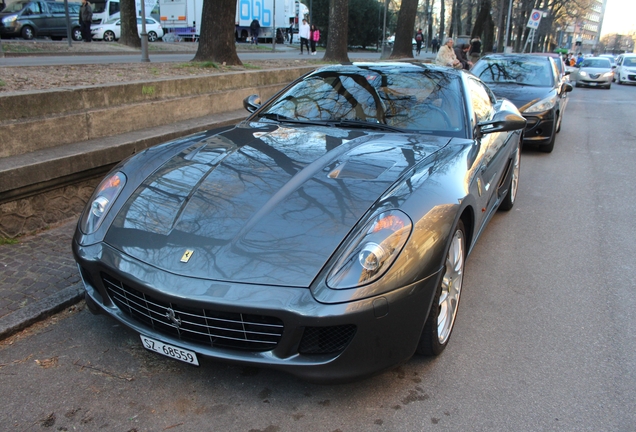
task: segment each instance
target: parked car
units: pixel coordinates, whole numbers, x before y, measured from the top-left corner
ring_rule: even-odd
[[[524,144],[538,145],[541,151],[548,152],[553,151],[557,134],[560,130],[565,108],[565,93],[572,91],[572,85],[560,79],[554,62],[550,57],[527,54],[493,54],[482,57],[471,69],[472,73],[486,82],[497,96],[507,98],[515,104],[527,121],[527,125],[524,134]]]
[[[51,1],[37,1],[20,0],[9,4],[0,14],[0,37],[21,37],[28,40],[42,36],[48,36],[55,40],[60,40],[68,36],[67,31],[66,11],[64,3]],[[77,41],[82,39],[79,22],[79,13],[80,3],[68,3],[71,22],[71,38]]]
[[[632,83],[636,83],[636,54],[623,54],[618,57],[617,66],[615,70],[614,75],[618,84]]]
[[[608,58],[602,57],[590,57],[592,58],[587,58],[579,65],[577,65],[576,70],[572,73],[572,77],[575,81],[575,86],[578,87],[585,86],[598,87],[602,87],[606,89],[610,89],[614,78],[614,71]]]
[[[286,371],[309,380],[327,382],[361,378],[404,362],[415,353],[439,355],[448,344],[459,306],[466,260],[480,234],[497,209],[510,210],[516,201],[520,167],[521,134],[526,122],[511,102],[497,99],[485,84],[469,73],[431,65],[390,62],[326,66],[299,78],[263,105],[256,94],[243,100],[251,115],[235,127],[203,132],[148,149],[119,164],[98,186],[79,220],[72,246],[86,290],[86,303],[92,312],[102,312],[139,333],[144,348],[194,365],[201,357]]]
[[[110,42],[118,40],[121,35],[121,22],[120,18],[113,18],[102,24],[95,24],[91,26],[91,30],[92,38],[96,40],[102,40]],[[162,38],[164,34],[163,29],[158,21],[150,17],[146,17],[146,30],[149,42],[154,42]],[[138,32],[141,33],[142,29],[142,24],[141,17],[137,17],[137,24]]]

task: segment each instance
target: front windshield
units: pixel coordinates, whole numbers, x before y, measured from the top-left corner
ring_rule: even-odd
[[[632,67],[636,66],[636,57],[625,57],[623,60],[623,66],[627,66]]]
[[[471,70],[472,73],[487,83],[514,83],[532,86],[541,86],[550,87],[554,85],[554,75],[551,71],[551,63],[545,59],[527,59],[493,58],[491,59],[483,59],[477,62]]]
[[[91,2],[92,10],[93,8],[93,13],[101,13],[105,11],[106,4],[105,2],[95,1],[93,2]]]
[[[455,136],[463,136],[464,124],[464,110],[458,77],[442,72],[416,67],[411,68],[391,67],[353,67],[347,68],[328,68],[311,74],[288,90],[276,100],[269,103],[259,115],[271,117],[277,115],[277,119],[290,119],[310,122],[359,121],[377,125],[384,125],[402,130],[431,131],[443,131]]]
[[[16,2],[11,4],[10,4],[1,12],[5,13],[14,13],[19,12],[29,3],[27,2]]]
[[[604,68],[608,69],[612,67],[609,60],[605,59],[585,59],[581,64],[582,68],[586,67],[595,68]]]

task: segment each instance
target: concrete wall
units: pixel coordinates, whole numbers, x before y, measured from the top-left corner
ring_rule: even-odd
[[[112,85],[57,89],[48,91],[7,93],[0,96],[0,237],[13,238],[39,230],[55,223],[78,215],[104,172],[124,158],[150,146],[192,133],[225,124],[232,124],[248,115],[241,103],[247,95],[258,94],[266,100],[296,78],[314,69],[310,67],[224,73],[223,74]]]

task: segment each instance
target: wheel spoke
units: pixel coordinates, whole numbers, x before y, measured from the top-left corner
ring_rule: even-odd
[[[462,230],[457,230],[454,235],[448,251],[445,268],[445,272],[442,278],[439,300],[438,331],[438,336],[440,344],[444,344],[450,335],[455,319],[460,296],[463,279],[464,259],[464,239]]]

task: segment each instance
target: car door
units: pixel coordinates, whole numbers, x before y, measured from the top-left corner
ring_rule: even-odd
[[[47,9],[43,2],[34,1],[29,3],[22,13],[21,18],[23,22],[22,27],[31,26],[37,36],[49,35],[46,29]]]
[[[490,214],[498,203],[497,190],[502,177],[505,173],[508,153],[506,149],[506,139],[508,135],[506,132],[496,132],[484,135],[479,138],[481,158],[478,181],[478,191],[482,201],[481,208],[485,210],[485,215]],[[497,99],[487,86],[473,77],[468,77],[467,81],[473,113],[477,124],[486,121],[491,120],[496,111]]]
[[[64,3],[58,2],[49,2],[45,4],[49,8],[49,13],[47,16],[47,25],[49,34],[53,36],[59,36],[63,37],[66,36],[66,17]]]

